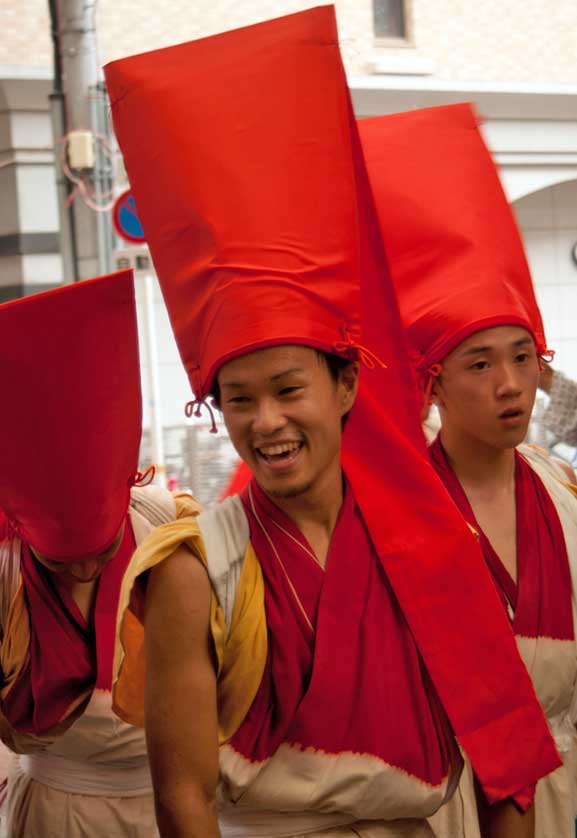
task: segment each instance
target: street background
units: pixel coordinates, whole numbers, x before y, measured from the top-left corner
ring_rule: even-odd
[[[217,436],[209,434],[207,422],[184,419],[184,405],[190,397],[162,300],[149,268],[142,264],[143,248],[129,246],[113,232],[110,210],[115,197],[128,187],[110,129],[107,103],[99,69],[106,61],[307,8],[312,3],[283,0],[166,0],[161,4],[143,0],[1,0],[0,13],[0,302],[129,264],[137,266],[144,408],[143,467],[156,461],[160,479],[192,489],[205,504],[217,498],[236,458],[222,428]],[[520,223],[550,344],[556,351],[555,366],[577,379],[577,10],[575,1],[509,0],[340,0],[336,3],[342,49],[357,116],[367,116],[460,101],[474,101],[484,121],[483,132],[499,166],[504,187]],[[70,165],[70,136],[77,129],[89,133],[95,149],[93,165],[76,169]],[[543,444],[555,443],[538,428],[545,396],[539,397],[533,434]],[[560,452],[571,460],[575,451],[561,448]],[[58,43],[55,56],[52,31]]]

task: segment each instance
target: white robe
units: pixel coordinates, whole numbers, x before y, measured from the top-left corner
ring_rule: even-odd
[[[538,782],[535,797],[536,838],[575,838],[575,817],[577,813],[577,737],[575,726],[577,719],[577,644],[573,641],[517,637],[519,651],[532,679],[534,687],[543,709],[563,763],[558,769]],[[572,584],[572,599],[574,631],[577,627],[577,499],[564,483],[565,476],[544,451],[532,446],[522,445],[519,450],[541,479],[556,508],[562,527],[568,554]],[[472,774],[468,763],[454,797],[430,819],[437,838],[480,838]]]

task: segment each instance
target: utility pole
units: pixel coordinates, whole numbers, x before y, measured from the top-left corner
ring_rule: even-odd
[[[111,271],[112,234],[108,210],[112,192],[112,156],[107,153],[107,134],[105,98],[101,82],[96,46],[95,17],[96,0],[48,0],[51,18],[54,53],[54,89],[51,97],[61,230],[61,244],[65,281],[75,281]]]
[[[114,191],[114,152],[110,140],[111,133],[107,118],[108,104],[98,65],[95,22],[96,0],[48,0],[51,20],[54,52],[54,87],[51,97],[61,236],[61,246],[65,283],[112,272],[113,237],[111,219]],[[151,423],[151,457],[156,470],[155,483],[166,486],[166,471],[164,463],[163,432],[158,373],[158,355],[152,278],[148,255],[144,281],[144,313],[141,324],[146,355]]]

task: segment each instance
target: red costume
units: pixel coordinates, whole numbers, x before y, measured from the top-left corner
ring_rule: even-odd
[[[0,505],[5,513],[0,540],[0,642],[2,739],[17,754],[8,788],[8,834],[39,838],[60,836],[64,827],[68,838],[96,832],[103,826],[108,838],[151,835],[155,821],[145,741],[142,731],[122,723],[111,714],[111,691],[116,622],[121,585],[137,544],[157,524],[175,517],[173,498],[153,488],[135,490],[141,430],[141,401],[136,313],[132,272],[125,272],[63,287],[0,306],[0,366],[5,396],[0,421]],[[119,537],[119,545],[95,582],[93,611],[89,617],[82,614],[71,587],[59,580],[61,570],[107,551]],[[50,571],[35,555],[50,560]]]
[[[94,638],[71,598],[66,598],[50,584],[48,571],[31,556],[30,547],[49,558],[64,562],[95,556],[109,548],[127,517],[131,486],[137,470],[141,422],[138,347],[133,281],[130,271],[6,303],[0,307],[0,362],[3,384],[16,409],[3,409],[0,439],[0,504],[6,516],[4,538],[18,537],[23,544],[22,579],[30,622],[30,652],[19,671],[3,668],[2,711],[16,730],[40,734],[78,715],[95,686],[97,675]],[[108,661],[97,661],[110,675],[119,581],[113,582],[133,553],[133,534],[128,520],[121,548],[102,576],[95,617],[100,623],[100,606],[110,615],[103,626],[109,641],[98,632]],[[106,594],[109,576],[115,593]]]

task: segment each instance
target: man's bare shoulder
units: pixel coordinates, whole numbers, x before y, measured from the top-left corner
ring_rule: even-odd
[[[146,607],[147,614],[154,612],[156,618],[155,623],[164,616],[168,618],[171,625],[165,628],[171,633],[176,632],[186,624],[199,623],[205,624],[208,620],[210,602],[211,586],[206,570],[201,560],[194,555],[185,545],[181,545],[177,550],[151,570],[146,597],[147,602]]]

